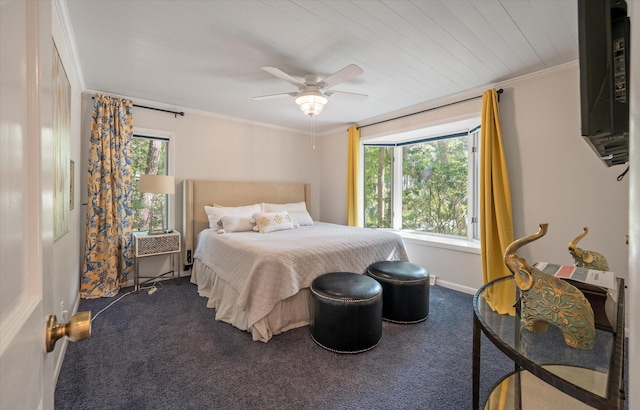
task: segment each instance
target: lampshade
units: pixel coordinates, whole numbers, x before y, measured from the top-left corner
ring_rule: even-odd
[[[173,176],[160,175],[142,174],[139,181],[138,187],[138,191],[144,193],[173,194],[175,194],[175,180]]]
[[[316,115],[322,112],[324,105],[329,100],[321,92],[313,90],[308,91],[303,91],[297,95],[295,101],[299,106],[303,113],[310,116]]]

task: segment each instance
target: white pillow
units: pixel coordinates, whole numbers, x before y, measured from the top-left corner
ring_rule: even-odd
[[[254,205],[231,207],[217,207],[205,206],[204,208],[209,220],[209,227],[216,230],[220,228],[220,221],[223,216],[231,216],[251,218],[254,213],[261,212],[261,204],[254,204]]]
[[[290,215],[285,211],[280,211],[282,212],[258,213],[252,214],[256,225],[252,230],[258,231],[261,233],[266,233],[284,230],[289,230],[294,228]]]
[[[310,215],[307,211],[288,211],[294,225],[295,226],[310,226],[315,225]]]
[[[220,222],[225,232],[241,232],[252,231],[254,226],[253,219],[250,217],[230,216],[226,215],[221,218]]]
[[[260,210],[257,212],[263,212],[263,203],[260,203],[244,206],[229,207],[222,205],[219,204],[215,202],[211,205],[214,207],[223,208],[233,208],[237,209],[242,210],[246,208],[250,208],[252,209],[256,206],[258,206]]]
[[[290,212],[297,211],[295,212],[307,211],[306,204],[305,202],[300,202],[296,203],[285,203],[281,204],[267,203],[263,203],[263,212],[275,212],[286,211]]]

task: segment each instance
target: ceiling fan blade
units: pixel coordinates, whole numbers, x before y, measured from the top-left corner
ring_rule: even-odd
[[[328,96],[334,96],[334,95],[339,98],[344,100],[357,101],[362,101],[368,99],[369,96],[364,94],[355,93],[340,91],[335,91],[329,90],[324,93]]]
[[[258,96],[252,97],[253,100],[259,100],[275,98],[287,96],[291,96],[294,97],[298,94],[295,92],[291,92],[293,93],[281,93],[268,95]]]
[[[350,64],[342,69],[327,77],[319,83],[326,88],[332,87],[336,85],[349,80],[362,74],[363,74],[363,70],[355,64]]]
[[[299,88],[304,87],[305,85],[291,76],[286,73],[275,67],[262,67],[262,69],[273,75],[290,83],[294,85]]]

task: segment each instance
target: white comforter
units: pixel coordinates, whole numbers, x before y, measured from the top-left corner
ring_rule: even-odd
[[[238,292],[237,304],[248,316],[248,325],[251,326],[269,313],[277,303],[310,286],[314,278],[324,273],[344,271],[363,273],[371,263],[384,260],[408,260],[405,248],[400,236],[391,232],[371,229],[316,222],[314,226],[305,226],[291,230],[280,231],[263,234],[255,232],[242,232],[219,234],[214,230],[207,229],[200,233],[194,257],[200,260]]]

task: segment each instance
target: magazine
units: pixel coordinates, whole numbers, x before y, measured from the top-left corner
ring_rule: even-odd
[[[617,289],[615,272],[595,270],[569,265],[562,265],[543,262],[538,262],[534,264],[540,271],[559,278],[572,280],[598,286],[609,289]]]

